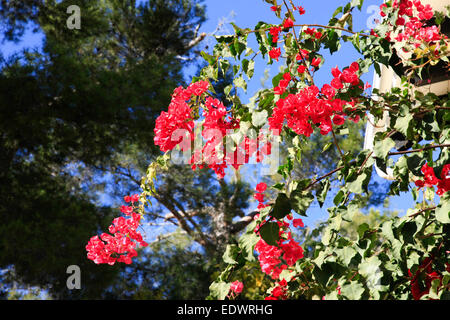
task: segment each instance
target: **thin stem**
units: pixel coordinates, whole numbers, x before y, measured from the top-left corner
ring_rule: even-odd
[[[373,152],[372,150],[367,156],[363,162],[357,173],[359,175],[360,173],[364,167],[369,158],[372,156]]]
[[[295,29],[296,28],[292,27],[293,34],[298,48],[302,63],[306,68],[306,70],[310,78],[311,84],[314,85],[314,81],[309,69],[306,63],[306,60],[301,51],[301,49],[299,41],[296,34]],[[290,15],[293,16],[293,15],[290,9],[285,0],[283,0],[283,2],[287,9]]]
[[[338,144],[338,142],[336,136],[334,132],[334,129],[331,130],[333,137],[334,143],[337,148],[338,151],[342,159],[343,156],[343,153],[340,148]]]
[[[358,34],[358,32],[356,32],[340,27],[332,26],[328,26],[317,24],[296,24],[293,26],[304,27],[317,27],[327,29],[334,29],[339,30],[350,33],[354,34]],[[370,35],[366,34],[360,33],[360,36],[368,37]]]
[[[427,146],[423,148],[419,149],[405,150],[406,151],[390,152],[388,154],[389,156],[396,155],[412,153],[425,151],[428,150],[438,148],[445,148],[450,147],[450,144],[441,144],[437,145],[433,145]]]
[[[407,217],[412,218],[413,218],[427,211],[436,209],[436,206],[431,207],[425,208]]]

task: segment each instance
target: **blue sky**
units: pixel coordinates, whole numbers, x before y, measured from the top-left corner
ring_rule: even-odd
[[[207,0],[203,2],[207,7],[207,20],[199,31],[211,35],[221,21],[226,21],[220,34],[231,34],[233,29],[228,23],[233,22],[239,26],[252,28],[260,21],[271,23],[279,23],[279,20],[270,9],[270,5],[261,0],[228,0],[224,1],[214,0]],[[297,19],[297,23],[322,24],[326,25],[336,8],[346,4],[347,0],[310,0],[300,1],[294,0],[294,4],[303,6],[307,13]],[[326,63],[316,74],[316,83],[320,84],[331,81],[330,69],[335,66],[344,67],[359,58],[355,49],[347,43],[341,50],[332,56],[325,54]],[[19,43],[8,42],[0,44],[0,50],[5,57],[26,47],[40,48],[43,36],[39,33],[35,34],[28,31]],[[373,20],[374,6],[378,6],[383,2],[380,0],[366,0],[361,12],[354,12],[354,30],[368,29],[368,24]],[[265,65],[263,59],[256,60],[255,75],[249,84],[247,94],[242,94],[242,102],[247,102],[248,97],[252,96],[262,85],[260,79],[264,76]],[[413,202],[409,194],[394,198],[391,202],[391,209],[398,210],[403,213],[412,206]],[[304,220],[306,225],[314,225],[318,219],[324,219],[328,216],[326,210],[314,206],[309,212],[309,217]],[[259,176],[251,173],[245,176],[253,185],[258,182]],[[361,77],[365,81],[372,82],[373,71]],[[213,36],[208,36],[206,42],[211,49],[214,44]],[[194,69],[186,70],[186,80],[189,81]],[[276,71],[277,65],[275,63],[270,72],[271,75]],[[255,45],[254,37],[249,37],[249,43]]]

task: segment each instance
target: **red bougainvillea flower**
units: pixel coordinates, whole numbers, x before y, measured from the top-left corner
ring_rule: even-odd
[[[282,29],[280,28],[282,27],[276,26],[269,28],[269,34],[272,35],[272,42],[273,44],[277,43],[279,35]]]
[[[344,89],[343,81],[351,81],[350,86],[360,82],[359,78],[356,71],[360,67],[355,63],[343,72],[340,72],[338,68],[333,69],[332,73],[336,76],[331,83],[331,85],[324,85],[321,91],[314,85],[301,89],[297,94],[290,94],[276,102],[272,114],[268,119],[270,129],[276,134],[281,130],[285,123],[290,128],[296,133],[308,137],[313,133],[313,124],[320,128],[320,133],[324,135],[329,133],[332,129],[333,119],[336,124],[341,125],[345,119],[342,113],[344,105],[352,105],[356,111],[356,100],[346,101],[334,98],[336,90]],[[355,122],[359,122],[359,115],[349,117],[349,119]]]
[[[302,65],[298,66],[297,70],[299,74],[303,74],[306,70],[306,66]]]
[[[321,58],[313,58],[311,64],[312,66],[317,67],[319,66],[321,62]]]
[[[334,78],[331,82],[331,86],[336,89],[339,90],[339,89],[343,89],[343,85],[341,81],[338,78]]]
[[[334,78],[339,78],[341,74],[341,72],[338,67],[337,65],[336,67],[331,69],[331,72]]]
[[[281,54],[281,49],[279,48],[272,48],[269,52],[269,56],[273,59],[277,61],[278,61],[278,59]]]
[[[260,265],[262,271],[270,276],[274,279],[278,279],[281,272],[289,267],[294,265],[298,259],[303,258],[303,248],[292,238],[292,234],[289,230],[289,223],[284,221],[277,221],[280,228],[279,239],[277,242],[277,246],[273,246],[268,244],[261,238],[255,246],[255,250],[259,253],[258,258]]]
[[[385,17],[386,15],[383,10],[383,8],[387,8],[387,5],[385,4],[381,4],[380,7],[380,13],[381,17]]]
[[[293,225],[296,229],[298,227],[302,228],[304,227],[304,223],[303,223],[302,219],[294,219],[293,221]]]
[[[328,84],[324,84],[321,90],[321,93],[327,97],[327,98],[331,100],[335,95],[336,92],[334,88]]]
[[[405,24],[406,21],[405,20],[403,17],[401,17],[396,20],[396,24],[397,26],[401,26]]]
[[[450,164],[445,164],[441,172],[441,179],[438,179],[435,174],[433,168],[428,165],[428,163],[426,163],[422,166],[421,170],[424,175],[424,180],[416,180],[415,185],[420,188],[425,187],[433,187],[435,184],[437,187],[437,191],[436,193],[440,196],[449,191],[450,191]]]
[[[288,17],[283,23],[283,27],[284,29],[288,29],[292,27],[293,27],[294,23],[292,19]]]
[[[155,135],[154,142],[164,152],[171,150],[181,142],[183,138],[182,135],[174,140],[174,134],[179,130],[187,131],[190,135],[193,141],[194,137],[192,133],[194,126],[194,122],[191,115],[192,111],[187,103],[193,95],[196,96],[200,96],[207,91],[210,85],[208,81],[198,81],[188,86],[188,88],[179,87],[174,90],[171,101],[167,112],[162,112],[156,120],[154,129]],[[181,147],[183,151],[188,147],[182,144]]]
[[[441,174],[441,178],[438,182],[437,187],[438,187],[437,194],[440,196],[442,196],[445,192],[450,191],[450,164],[446,164],[443,168]]]
[[[422,166],[421,170],[424,175],[425,175],[425,179],[424,183],[426,187],[432,187],[432,186],[437,184],[438,182],[438,180],[436,176],[435,175],[433,168],[431,167],[426,163]]]
[[[358,72],[359,70],[359,64],[356,62],[354,62],[349,66],[349,70],[350,69],[354,72]]]
[[[133,212],[133,208],[129,206],[124,206],[123,204],[120,208],[120,211],[125,214],[128,215],[129,215]]]
[[[108,229],[111,234],[103,233],[99,236],[92,236],[86,247],[88,260],[89,259],[93,261],[97,264],[107,264],[112,265],[119,261],[128,264],[132,264],[132,258],[137,256],[136,245],[138,244],[144,247],[148,245],[143,239],[142,235],[137,230],[140,224],[141,216],[135,212],[130,212],[131,217],[127,218],[121,217],[115,218]],[[129,212],[129,207],[124,206],[124,211]]]
[[[231,283],[230,290],[237,294],[240,294],[242,291],[244,286],[242,282],[238,281],[235,281]]]
[[[340,77],[340,80],[346,83],[349,83],[353,85],[357,85],[359,83],[359,79],[356,73],[353,69],[349,68],[343,71]]]
[[[255,192],[254,197],[258,202],[263,202],[264,200],[264,195],[261,193],[256,193]]]
[[[422,263],[416,273],[413,275],[409,269],[408,272],[409,276],[411,279],[411,292],[414,300],[420,300],[422,296],[423,296],[429,293],[432,283],[432,281],[436,279],[440,279],[442,285],[442,275],[437,272],[432,270],[432,266],[433,258],[428,256]]]
[[[303,15],[307,12],[305,10],[302,6],[298,6],[297,9],[300,15]]]
[[[312,36],[314,36],[315,32],[316,34],[316,29],[314,28],[307,28],[304,32],[309,35]]]
[[[260,193],[263,193],[267,188],[267,187],[266,183],[262,182],[260,183],[258,183],[256,187],[256,191]]]
[[[130,202],[135,203],[133,202],[138,202],[139,200],[139,194],[135,194],[131,196],[126,196],[124,197],[124,201],[128,203]]]
[[[304,59],[308,59],[309,57],[309,51],[304,49],[300,49],[299,53],[296,56],[296,60],[299,61]]]
[[[343,115],[335,114],[333,118],[333,122],[335,125],[339,125],[339,126],[344,124],[345,120],[345,117]]]

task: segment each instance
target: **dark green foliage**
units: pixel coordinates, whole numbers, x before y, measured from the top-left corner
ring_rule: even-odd
[[[155,119],[167,106],[174,88],[182,83],[182,61],[178,56],[189,57],[192,46],[198,42],[196,27],[204,21],[204,10],[199,1],[175,0],[171,1],[153,0],[137,6],[135,1],[121,1],[112,0],[103,2],[91,1],[51,1],[1,2],[0,13],[5,40],[19,40],[25,29],[30,26],[44,35],[43,48],[38,51],[27,49],[0,63],[0,214],[2,218],[0,242],[0,268],[9,268],[11,277],[1,279],[4,287],[16,283],[46,288],[54,298],[102,298],[106,288],[117,279],[120,267],[98,266],[86,258],[85,246],[89,238],[107,229],[113,218],[119,214],[113,201],[104,207],[100,204],[98,194],[111,180],[103,180],[103,173],[117,174],[126,172],[124,159],[138,153],[147,155],[146,159],[159,152],[153,145],[153,129]],[[80,266],[82,275],[82,289],[69,291],[66,287],[66,267],[73,264]],[[66,27],[67,6],[77,4],[81,10],[81,30],[71,30]],[[130,192],[128,183],[120,197]]]

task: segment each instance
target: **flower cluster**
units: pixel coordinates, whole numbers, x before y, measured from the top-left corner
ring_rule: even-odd
[[[242,282],[236,280],[232,283],[231,284],[230,289],[233,293],[238,294],[240,294],[242,291],[244,286]]]
[[[105,263],[113,266],[116,262],[122,262],[126,264],[132,264],[132,258],[137,256],[136,245],[138,244],[144,247],[148,245],[143,239],[142,234],[136,229],[140,226],[141,216],[133,211],[133,207],[122,206],[121,211],[130,216],[129,218],[119,217],[114,219],[112,224],[108,227],[111,234],[103,233],[99,236],[92,236],[86,247],[88,259],[92,260],[97,264]],[[136,202],[139,196],[137,195],[124,197],[129,202]]]
[[[275,60],[278,61],[278,59],[281,54],[281,49],[279,48],[272,48],[269,52],[270,59],[271,58]]]
[[[174,137],[174,133],[181,128],[192,134],[194,127],[193,110],[189,107],[188,102],[193,96],[200,96],[208,90],[210,84],[206,81],[198,81],[190,85],[185,89],[181,86],[175,89],[170,103],[168,108],[168,112],[163,111],[157,119],[156,119],[154,132],[155,134],[154,141],[156,145],[160,146],[161,151],[165,152],[171,150],[181,142],[184,137]],[[191,145],[187,146],[182,145],[182,150]],[[192,140],[194,136],[191,134]]]
[[[392,31],[386,34],[386,39],[389,41],[405,41],[410,44],[415,48],[419,48],[424,42],[430,45],[435,44],[439,46],[438,42],[446,36],[440,33],[439,28],[435,25],[427,26],[426,22],[434,17],[433,9],[429,4],[423,5],[420,0],[394,0],[391,7],[395,10],[396,18],[395,25]],[[380,15],[385,18],[388,6],[385,4],[380,5]],[[406,52],[407,50],[404,46],[403,50]],[[438,53],[438,49],[436,49],[436,54]]]
[[[332,129],[332,123],[338,125],[342,125],[345,120],[343,109],[344,105],[349,105],[353,109],[355,105],[355,101],[345,101],[334,97],[339,90],[348,89],[354,86],[359,86],[360,80],[357,73],[359,69],[358,63],[354,62],[347,68],[341,72],[337,67],[332,70],[334,78],[330,84],[325,84],[320,91],[317,86],[312,85],[303,89],[298,94],[290,94],[285,97],[278,100],[269,121],[270,129],[280,132],[286,119],[287,126],[297,133],[309,137],[313,132],[312,123],[318,126],[322,135],[328,134]],[[290,78],[285,75],[283,80],[280,81],[280,85],[276,89],[276,93],[285,90],[289,82]],[[360,119],[356,117],[351,119],[356,122]]]
[[[209,96],[203,98],[202,95],[209,89],[209,83],[205,81],[198,81],[190,85],[185,89],[179,86],[174,92],[167,112],[162,112],[156,121],[154,143],[160,147],[161,151],[166,152],[172,150],[179,144],[183,152],[191,150],[192,142],[195,138],[194,127],[201,125],[201,139],[206,139],[203,148],[197,148],[193,151],[190,161],[193,170],[208,167],[214,171],[221,180],[225,175],[225,169],[230,165],[237,169],[243,164],[248,163],[250,158],[255,154],[257,162],[261,162],[264,156],[271,154],[271,145],[264,135],[260,134],[255,140],[245,137],[236,145],[232,152],[225,149],[224,139],[231,130],[239,129],[239,119],[232,118],[222,102]],[[193,102],[192,97],[197,97]],[[201,118],[202,121],[194,121]],[[188,135],[188,139],[184,139]]]
[[[424,180],[416,180],[415,185],[420,188],[425,187],[430,187],[437,186],[437,193],[440,197],[446,192],[450,190],[450,164],[445,164],[441,172],[441,179],[438,179],[435,174],[433,168],[428,165],[428,163],[426,163],[422,166],[421,170],[424,175]]]
[[[285,221],[277,221],[279,228],[279,239],[276,246],[269,245],[261,238],[255,246],[255,250],[259,253],[258,258],[262,271],[270,276],[274,279],[278,279],[281,272],[289,267],[294,265],[298,259],[303,258],[303,248],[293,239],[292,234],[289,228],[289,222]],[[259,203],[258,209],[264,208],[266,205],[263,204],[264,198],[263,192],[266,190],[266,186],[263,182],[257,185],[256,191],[257,192],[254,197]],[[301,219],[293,219],[293,227],[305,227]],[[288,215],[286,220],[292,220],[292,216]]]
[[[420,300],[422,296],[423,296],[429,293],[433,280],[438,279],[440,280],[440,286],[442,282],[443,275],[437,272],[432,270],[433,257],[431,256],[425,259],[419,267],[414,276],[409,269],[408,274],[410,278],[411,288],[411,292],[414,300]],[[450,264],[446,262],[446,268],[447,272],[450,272]]]
[[[265,300],[286,300],[287,298],[288,291],[287,282],[285,279],[283,279],[276,284],[278,285],[274,287],[271,291],[271,295],[265,298]]]
[[[202,137],[207,140],[204,146],[201,150],[195,150],[191,159],[192,169],[203,168],[206,164],[209,168],[213,169],[219,178],[223,178],[225,175],[225,168],[227,168],[227,163],[224,157],[223,146],[224,148],[223,140],[228,130],[239,128],[239,122],[229,117],[227,110],[223,103],[217,99],[210,97],[206,97],[203,107],[203,124]],[[246,147],[242,145],[236,149],[235,153],[242,152],[241,150]]]

